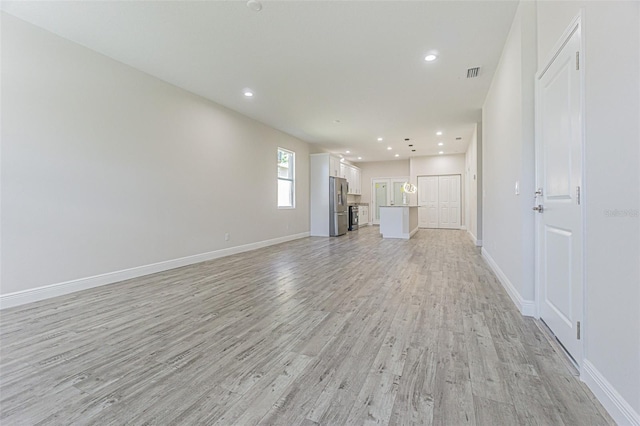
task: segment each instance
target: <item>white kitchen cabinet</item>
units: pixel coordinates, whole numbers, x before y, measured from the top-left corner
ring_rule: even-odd
[[[365,226],[369,224],[369,208],[368,206],[360,205],[359,208],[358,216],[358,220],[359,226]]]
[[[340,158],[327,153],[323,153],[321,154],[312,154],[311,156],[314,160],[314,164],[316,164],[318,169],[314,174],[316,178],[323,179],[317,174],[322,174],[321,172],[326,171],[328,172],[327,176],[340,177],[346,179],[349,185],[349,190],[348,194],[353,195],[361,195],[361,170],[357,167],[340,161]]]
[[[354,195],[361,195],[361,172],[358,167],[347,164],[342,163],[342,177],[348,180],[349,186],[349,194]]]
[[[329,176],[338,177],[343,177],[342,174],[342,167],[343,165],[338,157],[335,157],[328,154],[319,154],[325,156],[329,157],[328,158],[329,166]]]
[[[348,181],[351,187],[351,183],[349,178],[350,166],[341,162],[339,164],[339,177],[344,178]]]
[[[361,195],[361,171],[359,168],[355,167],[353,169],[353,177],[355,189],[355,194],[360,195]]]

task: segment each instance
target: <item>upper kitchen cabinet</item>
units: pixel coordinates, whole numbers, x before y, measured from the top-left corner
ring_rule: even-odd
[[[343,177],[341,173],[342,172],[341,168],[342,164],[339,158],[337,157],[332,156],[329,154],[315,154],[313,155],[322,156],[326,156],[327,158],[328,163],[329,167],[329,176],[338,177]]]
[[[361,170],[357,167],[340,161],[340,158],[334,156],[326,153],[319,154],[310,154],[314,159],[314,164],[318,165],[313,177],[317,179],[319,178],[325,180],[319,176],[326,173],[326,176],[341,177],[346,179],[349,186],[349,190],[348,194],[353,195],[361,195]]]
[[[343,171],[341,176],[348,180],[349,186],[349,194],[354,195],[361,195],[361,171],[358,167],[347,164],[342,163],[341,165]]]

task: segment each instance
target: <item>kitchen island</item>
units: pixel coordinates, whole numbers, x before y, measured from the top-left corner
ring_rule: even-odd
[[[392,206],[380,206],[380,232],[383,238],[391,238],[410,239],[418,230],[418,207],[407,205],[394,205]]]

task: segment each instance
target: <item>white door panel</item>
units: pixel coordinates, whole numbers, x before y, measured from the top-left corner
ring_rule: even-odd
[[[422,176],[418,177],[418,204],[419,226],[426,228],[460,228],[461,197],[460,190],[460,175],[453,175],[449,176]]]
[[[537,186],[543,193],[536,197],[536,203],[543,206],[542,212],[536,214],[536,250],[537,254],[536,273],[539,292],[539,308],[541,317],[579,366],[582,360],[582,347],[578,333],[578,323],[582,321],[583,310],[582,251],[582,210],[577,197],[582,185],[582,132],[580,95],[582,74],[577,68],[577,53],[580,49],[580,29],[578,25],[565,45],[537,81],[538,127],[538,139],[536,145],[536,164]]]
[[[453,229],[460,228],[460,196],[460,175],[454,175],[450,176],[439,176],[439,200],[440,220],[439,227]]]
[[[403,205],[406,198],[404,197],[401,189],[404,183],[409,181],[409,177],[399,177],[395,178],[372,178],[372,206],[373,210],[371,211],[372,221],[373,224],[379,225],[380,221],[380,206],[399,205]]]
[[[438,204],[439,200],[438,181],[438,176],[420,176],[418,179],[418,218],[419,226],[425,228],[438,228],[439,223]]]

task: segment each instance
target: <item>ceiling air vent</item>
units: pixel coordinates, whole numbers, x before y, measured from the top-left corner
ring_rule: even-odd
[[[477,67],[473,68],[469,68],[467,71],[467,78],[473,78],[478,77],[479,73],[480,67]]]

